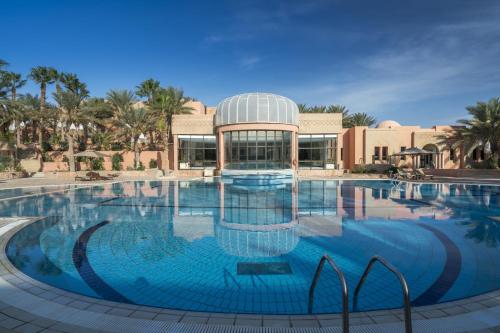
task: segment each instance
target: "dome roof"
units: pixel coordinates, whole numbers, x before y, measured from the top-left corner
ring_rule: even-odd
[[[401,127],[401,126],[398,122],[391,120],[386,120],[379,123],[376,128],[390,128]]]
[[[297,104],[291,100],[285,97],[268,93],[246,93],[226,98],[217,105],[215,121],[216,126],[243,123],[276,123],[289,124],[298,126],[298,118],[299,110]]]

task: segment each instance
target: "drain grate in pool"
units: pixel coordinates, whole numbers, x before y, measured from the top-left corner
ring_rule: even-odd
[[[288,262],[278,262],[258,263],[239,262],[237,265],[237,275],[281,275],[292,274],[292,271]]]

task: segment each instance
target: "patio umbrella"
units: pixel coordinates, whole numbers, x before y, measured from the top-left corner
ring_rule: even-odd
[[[108,157],[108,155],[103,154],[97,151],[91,150],[88,150],[84,151],[74,154],[74,157],[82,157],[97,158],[101,158]]]
[[[426,155],[431,154],[437,154],[437,152],[435,152],[415,147],[410,148],[404,150],[404,151],[397,153],[393,154],[390,159],[392,159],[392,156],[411,156],[412,158],[412,165],[415,170],[416,165],[414,160],[416,156]],[[392,161],[391,160],[391,164],[392,164]]]
[[[435,152],[431,151],[415,147],[413,147],[411,148],[405,149],[404,151],[397,153],[393,154],[393,156],[410,155],[419,155],[434,154],[438,154]]]

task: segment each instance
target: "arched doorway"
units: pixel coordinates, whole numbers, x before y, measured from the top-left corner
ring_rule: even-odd
[[[423,147],[424,151],[425,150],[433,152],[433,154],[429,154],[421,155],[420,158],[420,167],[423,168],[428,168],[432,169],[437,168],[437,159],[439,155],[439,151],[436,145],[432,144],[428,144]]]

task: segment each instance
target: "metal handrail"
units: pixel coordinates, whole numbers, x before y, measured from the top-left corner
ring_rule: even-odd
[[[314,298],[314,292],[326,260],[337,274],[341,284],[342,292],[342,303],[343,309],[342,313],[343,331],[345,333],[349,333],[349,306],[347,282],[346,281],[344,275],[335,263],[331,257],[325,254],[320,260],[318,265],[312,282],[310,287],[309,294],[308,313],[311,314],[312,313]]]
[[[353,300],[353,310],[356,311],[357,309],[357,300],[358,294],[366,279],[374,263],[377,261],[384,265],[387,269],[397,276],[399,280],[402,287],[403,295],[404,308],[405,326],[405,333],[412,333],[411,308],[409,289],[406,281],[403,275],[393,266],[381,256],[376,255],[371,258],[355,290]]]

